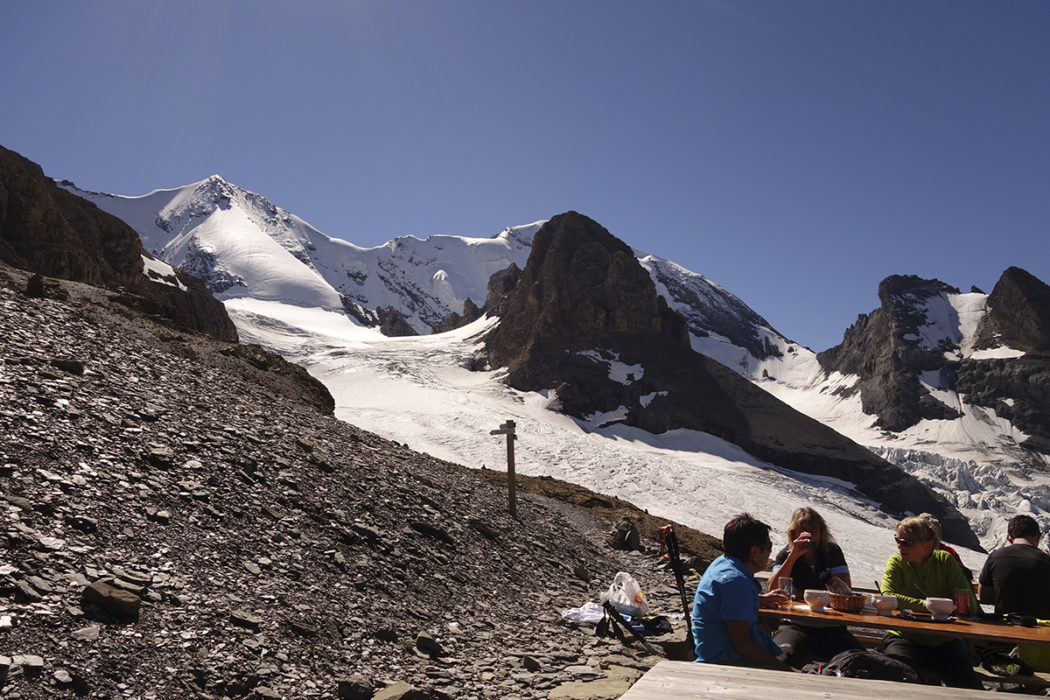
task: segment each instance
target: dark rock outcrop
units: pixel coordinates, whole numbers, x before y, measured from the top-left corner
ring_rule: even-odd
[[[857,491],[892,513],[929,511],[940,517],[947,540],[979,549],[978,540],[957,510],[911,476],[815,420],[804,416],[726,367],[691,350],[683,319],[667,309],[655,287],[628,247],[590,219],[572,212],[552,218],[536,235],[532,254],[507,300],[500,324],[487,340],[483,358],[490,367],[508,367],[508,383],[523,391],[554,390],[552,406],[579,419],[608,423],[621,422],[658,434],[677,427],[704,431],[730,441],[762,460],[803,472],[837,477],[855,483]]]
[[[925,280],[915,276],[890,276],[880,283],[878,293],[882,306],[869,315],[860,315],[855,324],[847,330],[840,345],[818,354],[818,360],[824,370],[858,375],[861,379],[855,390],[860,389],[863,411],[878,416],[877,425],[890,431],[901,431],[925,419],[956,419],[959,414],[932,397],[919,381],[918,372],[938,370],[944,365],[944,351],[950,348],[920,348],[914,340],[927,318],[918,309],[925,300],[946,293],[958,294],[959,290],[936,280]]]
[[[973,404],[990,408],[1029,436],[1021,445],[1027,449],[1050,455],[1050,286],[1021,268],[1011,267],[1004,272],[987,300],[987,313],[977,331],[976,350],[1004,345],[1026,353],[1018,358],[962,361],[956,371],[956,389]]]
[[[617,343],[645,343],[653,336],[682,347],[689,347],[688,331],[682,317],[668,309],[665,300],[657,295],[652,280],[637,261],[632,249],[592,220],[573,211],[551,218],[535,235],[529,261],[508,298],[500,324],[486,342],[490,366],[507,366],[510,370],[509,382],[516,387],[550,386],[569,366],[583,370],[593,363],[585,359],[581,362],[571,358],[574,352],[588,350],[615,336]]]
[[[401,311],[395,307],[389,306],[376,308],[376,314],[379,320],[380,331],[385,335],[391,337],[401,337],[418,335],[414,328],[410,325]]]
[[[1013,266],[1005,271],[986,301],[986,312],[977,328],[974,351],[1006,347],[1025,354],[1019,357],[963,357],[957,344],[946,338],[936,347],[924,347],[918,342],[927,319],[924,309],[928,301],[946,294],[958,294],[960,290],[935,280],[897,276],[889,277],[879,285],[880,309],[860,317],[846,332],[842,344],[817,355],[824,371],[859,375],[860,380],[850,391],[859,391],[864,411],[877,416],[877,425],[889,431],[903,431],[926,419],[955,419],[962,414],[931,396],[919,379],[921,373],[935,373],[943,388],[957,393],[967,404],[991,409],[1029,436],[1020,446],[1044,454],[1050,453],[1050,287],[1026,271]]]
[[[1029,353],[1050,353],[1050,286],[1021,268],[1011,266],[1002,275],[987,300],[987,314],[978,330],[975,348],[980,349],[1004,345]]]
[[[456,329],[469,324],[481,317],[486,311],[478,307],[469,297],[464,302],[464,306],[462,314],[453,312],[445,321],[433,328],[433,333],[440,333]]]
[[[237,340],[236,331],[222,304],[215,300],[200,281],[184,272],[176,270],[168,279],[146,276],[142,256],[152,257],[145,253],[138,235],[125,223],[88,202],[60,188],[47,178],[39,166],[10,150],[0,147],[0,259],[16,267],[52,277],[82,282],[95,286],[119,291],[118,301],[163,319],[178,327],[200,331],[222,340]]]

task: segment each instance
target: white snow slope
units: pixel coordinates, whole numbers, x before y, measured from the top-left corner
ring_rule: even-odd
[[[351,320],[344,312],[350,306],[366,317],[379,306],[397,307],[418,332],[427,333],[451,312],[461,312],[466,298],[483,305],[489,276],[513,263],[524,268],[534,234],[544,222],[509,228],[489,239],[454,236],[400,237],[383,246],[364,248],[327,236],[263,198],[213,176],[193,185],[131,198],[86,192],[63,185],[128,222],[140,235],[148,251],[203,278],[226,305],[244,341],[262,344],[307,367],[335,395],[338,417],[437,456],[475,467],[503,468],[501,443],[487,432],[508,418],[518,421],[519,470],[527,474],[547,474],[616,496],[716,535],[731,514],[748,509],[782,531],[793,508],[808,503],[824,513],[848,554],[858,580],[871,581],[893,551],[890,522],[870,504],[859,502],[846,484],[790,472],[756,460],[736,447],[704,434],[682,431],[656,436],[621,426],[597,430],[605,415],[586,425],[545,409],[547,396],[518,393],[499,383],[499,374],[463,370],[483,321],[452,333],[390,339]],[[792,406],[905,467],[946,496],[966,514],[987,549],[1003,544],[1005,520],[1017,512],[1050,512],[1050,482],[1015,459],[1021,436],[1007,423],[932,385],[938,397],[965,413],[959,421],[927,421],[901,434],[886,433],[873,427],[874,417],[863,413],[859,397],[841,398],[831,390],[855,382],[857,377],[824,376],[813,352],[786,339],[732,294],[702,276],[660,258],[635,251],[670,305],[687,317],[694,348],[734,369]],[[970,357],[973,331],[983,311],[985,295],[967,294],[931,300],[922,341],[934,347],[944,337]],[[979,569],[983,555],[965,553],[970,568]],[[988,355],[1012,356],[1005,347]]]
[[[526,475],[548,475],[629,500],[638,506],[720,537],[724,523],[735,513],[748,510],[773,526],[776,545],[785,544],[784,529],[794,508],[810,504],[823,514],[846,553],[856,582],[869,585],[880,576],[887,558],[895,552],[892,521],[872,504],[857,498],[845,482],[785,470],[755,459],[734,445],[704,433],[680,430],[658,436],[622,426],[600,429],[546,409],[548,397],[540,393],[520,393],[499,382],[501,372],[472,372],[463,367],[477,345],[477,336],[497,320],[485,318],[453,332],[409,338],[387,338],[372,329],[358,327],[336,313],[244,298],[225,302],[243,340],[273,348],[291,360],[303,365],[333,393],[339,418],[443,459],[470,466],[505,470],[505,438],[488,434],[508,418],[517,422],[516,470]],[[964,561],[979,570],[985,555],[963,550]]]

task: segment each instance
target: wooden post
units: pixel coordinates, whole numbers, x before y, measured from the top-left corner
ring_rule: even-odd
[[[508,489],[509,511],[512,516],[517,518],[516,505],[516,486],[514,452],[514,441],[516,440],[515,423],[513,420],[508,420],[499,427],[499,429],[490,431],[490,434],[495,435],[503,434],[507,436],[507,469]]]

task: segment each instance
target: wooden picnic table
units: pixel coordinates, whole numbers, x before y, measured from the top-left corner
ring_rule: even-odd
[[[988,698],[988,691],[915,684],[903,685],[899,682],[795,673],[763,669],[665,660],[658,663],[646,673],[622,696],[620,700],[667,700],[714,697],[726,699],[737,698],[751,700],[755,698],[772,697],[778,700],[808,700],[814,698],[837,700],[882,700],[886,698],[905,697],[911,700],[975,700]]]
[[[1026,627],[993,620],[953,618],[945,622],[934,622],[929,614],[912,613],[917,619],[907,619],[900,617],[901,611],[895,610],[891,616],[878,615],[874,610],[857,613],[840,612],[828,608],[819,613],[811,611],[806,603],[796,601],[788,608],[761,608],[759,612],[760,618],[769,619],[776,618],[796,620],[802,622],[810,621],[837,622],[848,626],[881,629],[890,629],[1013,644],[1026,644],[1050,646],[1050,627]]]

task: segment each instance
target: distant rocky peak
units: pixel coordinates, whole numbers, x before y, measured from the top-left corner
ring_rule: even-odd
[[[845,333],[842,344],[817,355],[824,373],[838,372],[860,378],[845,393],[859,391],[864,412],[876,416],[876,425],[891,432],[902,432],[925,420],[953,420],[975,411],[993,412],[1030,437],[1021,444],[1022,448],[1050,452],[1050,403],[1045,386],[1046,351],[1050,348],[1050,286],[1017,267],[1007,269],[989,296],[977,289],[965,294],[943,282],[911,276],[891,276],[879,285],[880,308],[859,318]]]
[[[240,194],[244,191],[228,182],[220,176],[216,174],[192,186],[192,196],[187,203],[200,205],[212,211],[216,207],[222,209],[229,209],[233,200],[238,199]]]
[[[915,275],[891,275],[883,280],[878,286],[878,296],[882,302],[909,303],[945,293],[960,293],[959,289],[946,284],[936,279],[925,279]]]
[[[652,279],[639,263],[630,246],[616,238],[595,221],[573,210],[551,218],[536,232],[528,261],[509,297],[500,325],[488,341],[489,359],[492,366],[508,366],[515,372],[519,367],[531,378],[520,385],[540,388],[547,374],[543,367],[546,355],[593,347],[611,334],[647,335],[688,347],[688,333],[684,320],[668,308],[664,299],[658,296]]]
[[[1026,352],[1050,352],[1050,286],[1019,267],[1010,267],[1002,275],[987,300],[988,312],[978,331],[975,346],[980,349],[1005,346]]]

